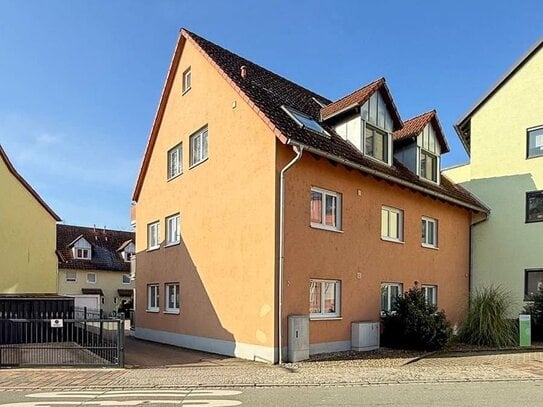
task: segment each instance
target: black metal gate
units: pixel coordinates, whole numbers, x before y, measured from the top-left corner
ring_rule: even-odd
[[[105,318],[99,313],[76,309],[70,312],[45,312],[31,318],[20,318],[16,315],[10,313],[0,314],[0,367],[70,366],[89,367],[124,367],[124,316],[112,318]]]

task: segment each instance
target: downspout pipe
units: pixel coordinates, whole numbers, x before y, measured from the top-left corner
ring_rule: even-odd
[[[279,248],[278,293],[278,339],[279,355],[278,362],[279,364],[283,363],[282,341],[283,341],[282,317],[283,311],[283,284],[285,248],[284,242],[285,238],[285,174],[297,161],[301,159],[304,147],[293,145],[293,150],[296,155],[280,172],[280,192],[279,203],[280,207],[279,222]]]

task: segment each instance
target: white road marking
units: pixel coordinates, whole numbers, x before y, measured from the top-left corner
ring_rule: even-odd
[[[65,399],[63,400],[40,400],[24,402],[4,404],[0,404],[3,407],[47,407],[59,405],[68,406],[134,406],[143,404],[148,405],[158,405],[173,404],[194,407],[224,407],[239,406],[243,402],[236,400],[228,400],[210,399],[210,397],[220,397],[235,396],[241,394],[241,391],[229,390],[215,390],[211,389],[193,390],[167,390],[137,389],[139,390],[119,391],[77,391],[33,393],[25,396],[30,398],[51,399]],[[116,400],[103,400],[104,398],[114,399]],[[198,397],[206,397],[202,400]]]

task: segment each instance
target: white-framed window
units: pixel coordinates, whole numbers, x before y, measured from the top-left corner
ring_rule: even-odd
[[[73,255],[75,259],[77,259],[90,260],[92,255],[92,247],[89,242],[83,238],[81,238],[76,242],[75,243],[73,249]]]
[[[75,270],[67,270],[66,273],[66,278],[65,276],[66,282],[76,282],[77,280],[77,274]]]
[[[422,237],[421,235],[422,246],[427,247],[433,248],[437,248],[438,244],[438,221],[435,219],[426,217],[422,217]]]
[[[340,316],[340,305],[341,285],[341,281],[337,280],[330,280],[310,279],[309,302],[310,318],[336,318]]]
[[[165,312],[179,312],[180,305],[179,298],[179,283],[167,283],[166,286],[166,297]]]
[[[435,285],[422,285],[421,288],[423,294],[425,299],[429,304],[433,305],[437,305],[437,286]]]
[[[182,173],[182,143],[180,143],[168,151],[167,156],[167,178],[168,180],[172,179],[176,177]]]
[[[86,275],[86,279],[87,283],[91,283],[93,284],[97,282],[97,278],[96,273],[87,273]]]
[[[182,93],[185,93],[191,89],[191,68],[189,67],[183,72],[182,81]]]
[[[155,311],[155,312],[159,310],[159,285],[157,284],[149,284],[147,287],[148,292],[147,299],[147,310],[150,311]]]
[[[131,283],[131,279],[130,274],[123,274],[122,277],[122,284],[129,284]]]
[[[314,187],[311,190],[310,215],[311,226],[333,230],[341,230],[341,194]]]
[[[391,134],[370,124],[366,123],[364,131],[364,154],[385,163],[390,165],[391,157]]]
[[[387,240],[402,242],[403,240],[403,211],[400,209],[384,206],[382,206],[381,215],[381,235],[382,239]]]
[[[420,151],[420,164],[419,173],[420,177],[438,183],[438,177],[439,163],[438,156],[422,149]]]
[[[196,133],[190,136],[190,167],[194,166],[202,162],[208,158],[208,127],[206,126],[200,130]]]
[[[180,215],[176,214],[166,218],[166,241],[167,245],[175,244],[180,242],[180,230],[179,225],[180,219]]]
[[[149,224],[148,225],[148,235],[147,233],[148,241],[148,250],[153,249],[159,248],[160,247],[159,236],[159,222],[154,222]]]
[[[402,295],[403,289],[403,285],[400,283],[381,283],[381,313],[392,312],[395,304],[396,299]]]

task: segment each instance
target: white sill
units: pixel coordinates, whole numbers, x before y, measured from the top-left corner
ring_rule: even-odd
[[[381,240],[393,243],[401,244],[405,244],[405,242],[401,240],[385,237],[381,236]]]
[[[393,165],[387,161],[384,161],[378,158],[372,156],[365,153],[363,153],[364,157],[366,157],[372,160],[377,163],[379,163],[386,166],[390,167]]]
[[[422,247],[435,250],[439,250],[440,249],[436,246],[423,243],[421,243],[421,247]]]
[[[189,170],[194,168],[205,162],[210,158],[208,157],[206,157],[206,158],[198,162],[193,164],[190,167],[189,165]]]
[[[179,177],[183,174],[182,170],[180,173],[172,177],[168,178],[167,177],[167,182],[169,182]]]
[[[159,313],[160,311],[160,309],[156,308],[158,309],[146,309],[146,312],[151,313]]]
[[[426,178],[422,176],[418,175],[419,180],[426,182],[430,184],[439,186],[440,185],[438,181],[436,179],[436,181]]]
[[[186,89],[182,92],[182,96],[189,92],[191,89],[191,87],[190,87]]]
[[[155,247],[151,247],[146,250],[148,252],[154,251],[160,249],[160,246],[153,246]]]
[[[329,317],[323,316],[317,316],[311,317],[310,315],[310,321],[326,321],[331,320],[333,321],[342,320],[342,317],[340,316]]]
[[[178,242],[172,242],[165,245],[165,249],[166,248],[179,245],[180,243],[180,241],[176,241]]]
[[[181,314],[180,313],[180,311],[178,310],[166,310],[162,313],[166,314],[177,315]]]
[[[312,223],[310,225],[311,228],[329,231],[339,233],[345,233],[340,229],[338,229],[333,227],[320,224]]]

